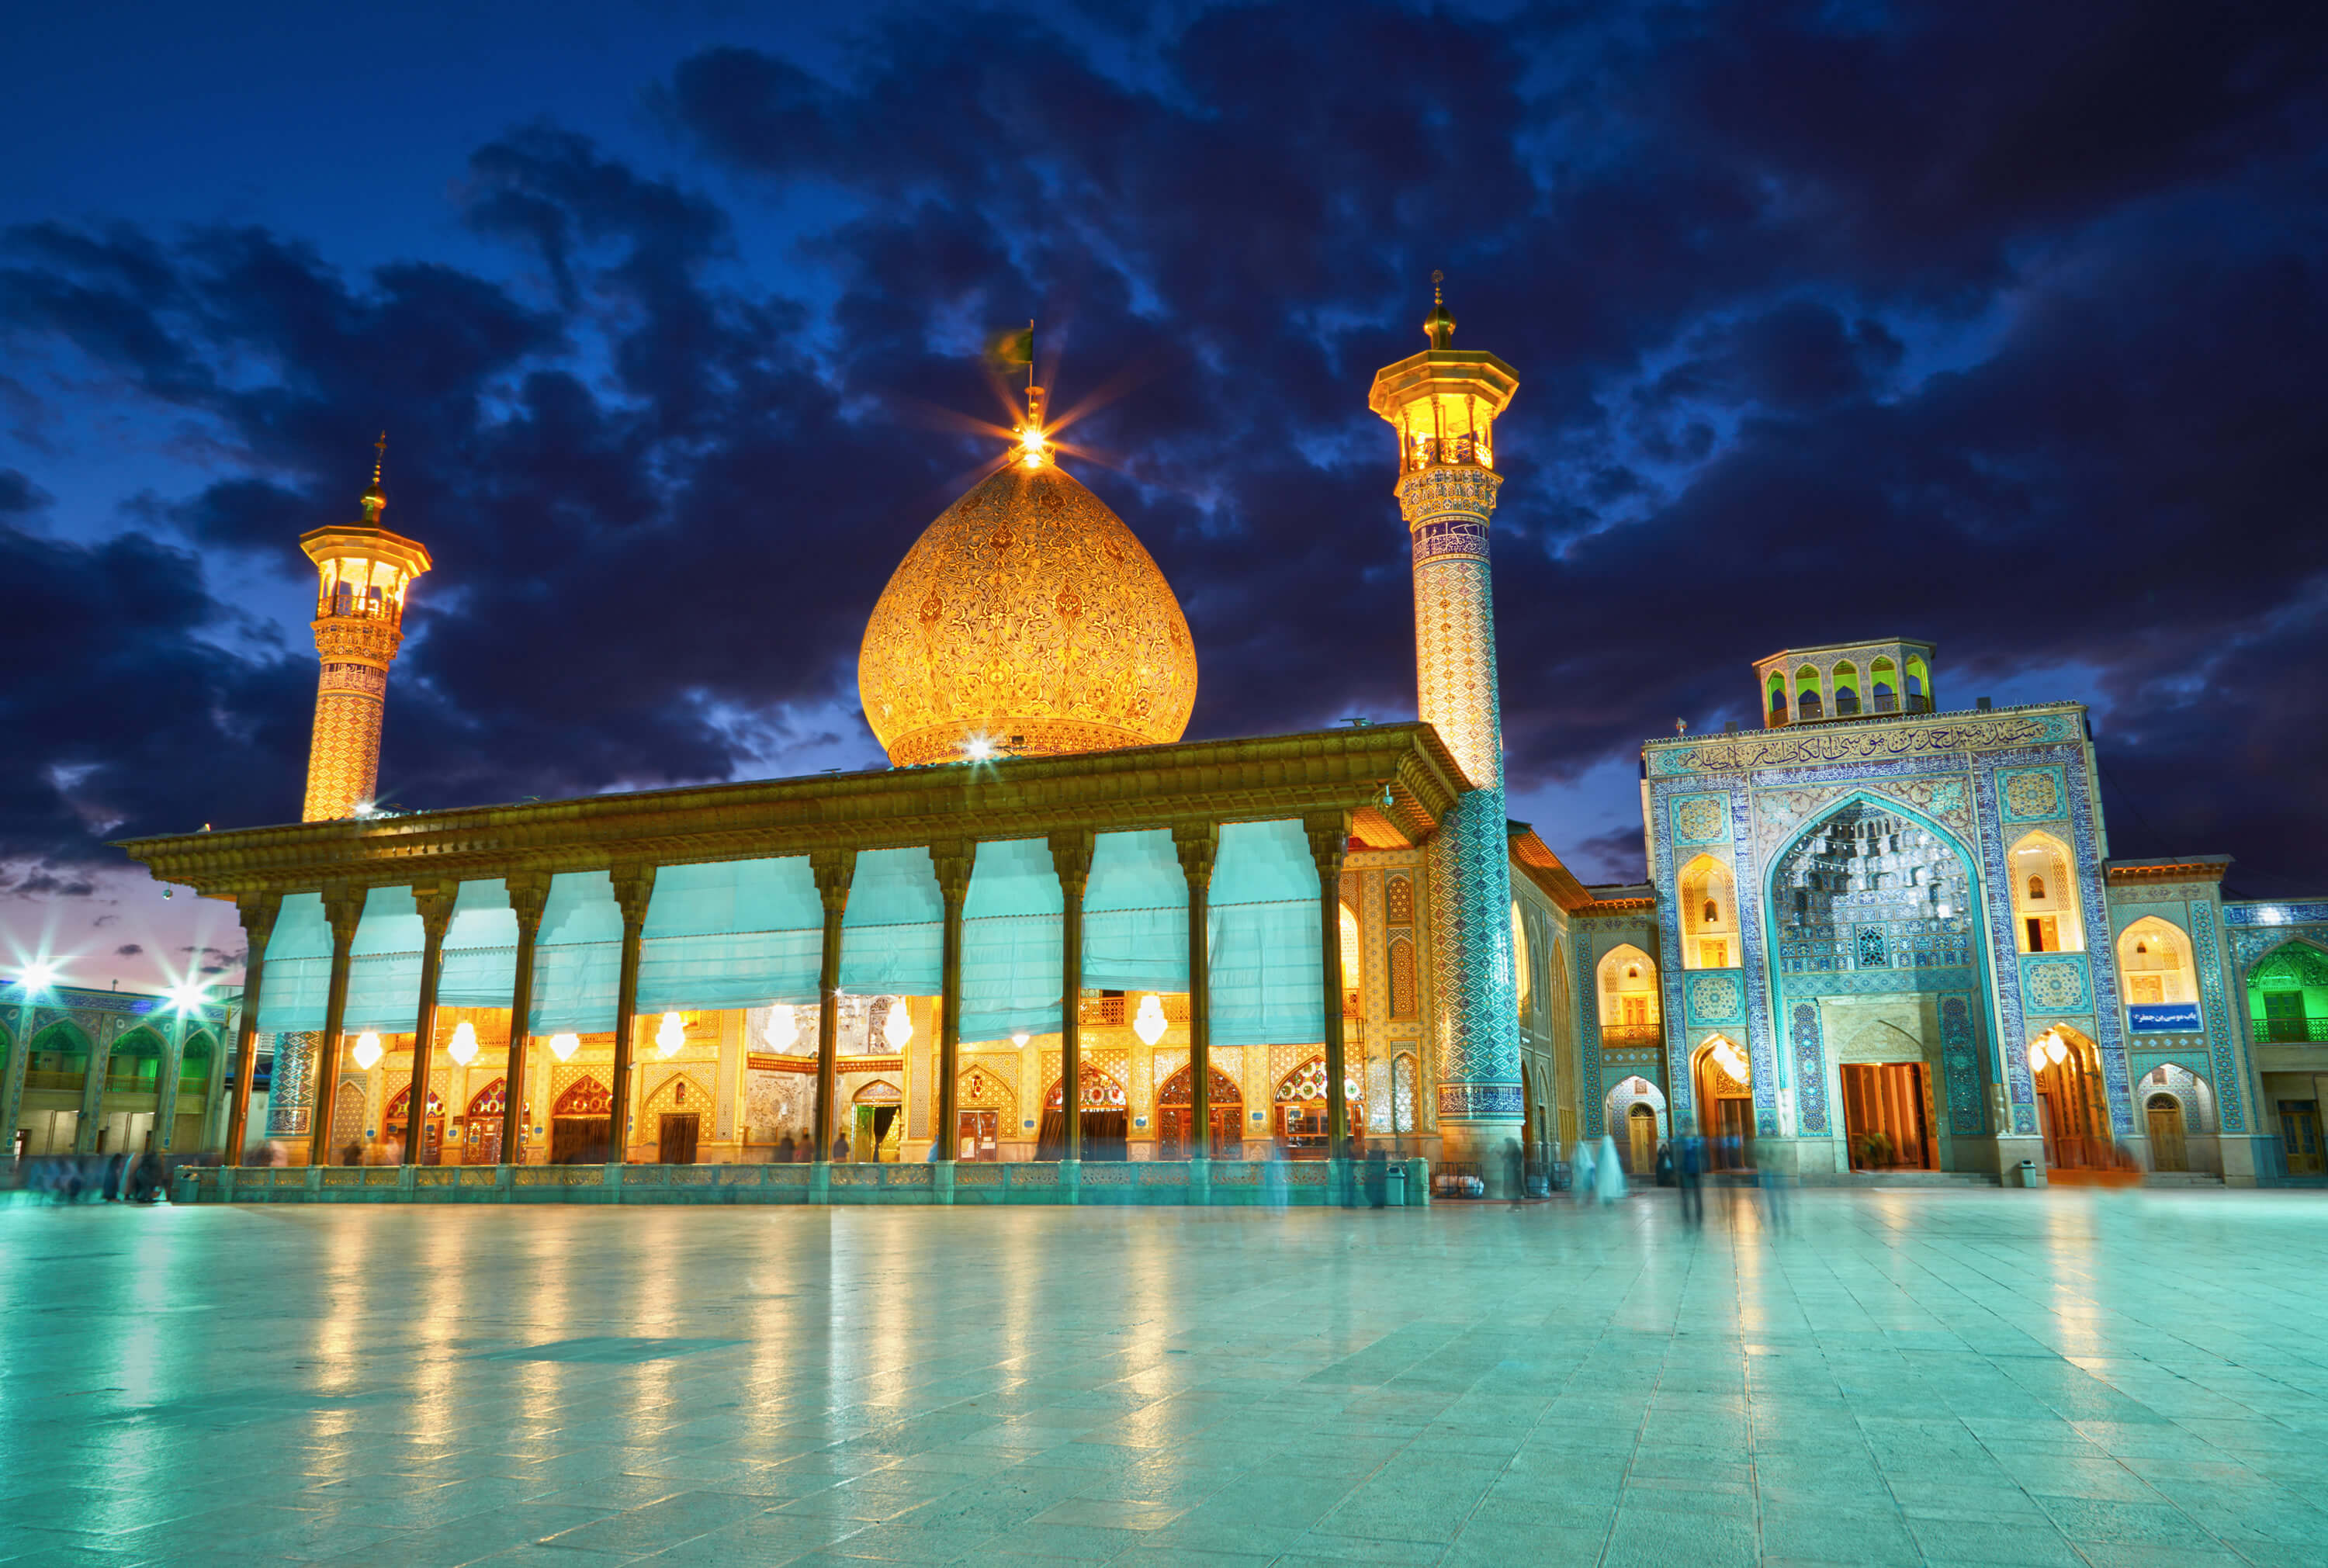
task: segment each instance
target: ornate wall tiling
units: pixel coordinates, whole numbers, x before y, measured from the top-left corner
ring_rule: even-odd
[[[1763,901],[1759,869],[1753,861],[1744,782],[1728,780],[1728,800],[1740,939],[1740,967],[1745,974],[1758,976],[1769,972],[1762,934]],[[1791,1077],[1791,1067],[1782,1062],[1769,1014],[1769,991],[1764,983],[1745,984],[1745,1046],[1751,1063],[1757,1135],[1779,1134],[1778,1096],[1779,1086]],[[1650,808],[1654,817],[1652,879],[1657,887],[1669,890],[1676,887],[1676,833],[1670,814],[1676,795],[1704,793],[1708,780],[1700,777],[1681,784],[1669,778],[1652,783]],[[1675,1041],[1665,1077],[1673,1114],[1680,1124],[1689,1125],[1696,1115],[1688,1066],[1680,1041]],[[1677,899],[1668,897],[1658,900],[1659,951],[1671,955],[1683,953]],[[1686,1019],[1681,967],[1666,962],[1661,972],[1661,1004],[1666,1019]]]
[[[2083,955],[2070,954],[2022,955],[2023,998],[2029,1011],[2051,1014],[2086,1014],[2092,1010],[2087,979],[2088,970]]]
[[[1503,790],[1483,787],[1460,796],[1432,842],[1428,890],[1432,916],[1435,1009],[1440,1016],[1438,1110],[1441,1119],[1517,1121],[1522,1113],[1507,823]]]
[[[2207,1081],[2175,1062],[2152,1062],[2147,1059],[2151,1053],[2136,1053],[2139,1059],[2135,1089],[2137,1099],[2145,1103],[2152,1094],[2163,1092],[2173,1095],[2182,1110],[2186,1132],[2206,1135],[2219,1131],[2214,1109],[2215,1095]]]
[[[2079,739],[2080,733],[2075,714],[2041,713],[1980,718],[1957,718],[1752,732],[1679,745],[1653,745],[1647,748],[1651,777],[1737,773],[1776,767],[1837,765],[1945,753],[1977,752]]]
[[[1712,971],[1690,972],[1686,976],[1687,1019],[1691,1024],[1715,1025],[1740,1023],[1743,1019],[1743,1000],[1742,972]]]
[[[1819,1009],[1814,1001],[1795,1002],[1791,1011],[1791,1044],[1795,1057],[1797,1123],[1800,1135],[1823,1137],[1829,1134],[1826,1066],[1822,1044]]]
[[[1682,798],[1676,803],[1673,821],[1677,842],[1694,844],[1729,840],[1730,835],[1729,803],[1720,795],[1694,795]]]
[[[1624,1130],[1633,1104],[1647,1103],[1656,1117],[1657,1136],[1661,1141],[1672,1135],[1666,1098],[1651,1080],[1640,1075],[1624,1075],[1616,1079],[1601,1098],[1609,1132]]]
[[[1985,1131],[1982,1091],[1985,1079],[1982,1071],[1972,999],[1967,995],[1945,996],[1939,1001],[1940,1043],[1951,1131],[1957,1135],[1978,1135]]]
[[[2267,956],[2293,941],[2328,952],[2328,925],[2293,925],[2235,927],[2229,932],[2232,957],[2237,972],[2236,984],[2244,991],[2249,972]],[[2243,1016],[2248,1009],[2243,1005],[2240,1009]]]
[[[1394,927],[1412,925],[1413,919],[1414,903],[1413,878],[1408,874],[1394,872],[1385,877],[1385,916],[1387,924]]]
[[[2063,809],[2067,788],[2062,771],[2057,767],[2016,770],[2000,775],[2000,796],[2005,820],[2016,822],[2042,822],[2059,820],[2066,814]]]
[[[2217,941],[2214,905],[2193,905],[2189,931],[2192,944],[2193,964],[2200,977],[2204,1018],[2212,1020],[2212,1057],[2217,1113],[2221,1131],[2239,1135],[2248,1132],[2242,1087],[2246,1077],[2240,1062],[2239,1045],[2242,1035],[2239,1015],[2227,1001],[2220,950]]]
[[[2328,925],[2328,902],[2307,902],[2276,903],[2241,901],[2225,903],[2221,907],[2225,924],[2234,927],[2255,926],[2279,926],[2314,925]]]

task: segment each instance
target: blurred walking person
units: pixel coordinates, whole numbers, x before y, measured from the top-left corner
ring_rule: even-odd
[[[1701,1225],[1704,1217],[1702,1181],[1705,1167],[1705,1147],[1703,1140],[1694,1135],[1676,1140],[1675,1171],[1685,1225]]]
[[[1589,1205],[1593,1199],[1596,1183],[1596,1161],[1591,1146],[1580,1137],[1573,1147],[1572,1163],[1572,1189],[1580,1207]]]
[[[1625,1176],[1613,1136],[1604,1133],[1596,1163],[1595,1189],[1599,1204],[1606,1206],[1623,1197],[1626,1189]]]

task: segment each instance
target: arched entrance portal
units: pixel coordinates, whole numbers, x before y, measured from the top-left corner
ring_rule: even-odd
[[[1751,1067],[1743,1049],[1725,1036],[1712,1036],[1696,1052],[1693,1065],[1701,1133],[1708,1141],[1709,1162],[1720,1169],[1743,1162],[1746,1143],[1753,1135]]]
[[[1103,1070],[1088,1066],[1082,1067],[1079,1081],[1083,1160],[1105,1161],[1125,1160],[1128,1131],[1126,1091],[1122,1084]],[[1065,1159],[1066,1135],[1063,1080],[1054,1080],[1047,1095],[1038,1137],[1038,1160]]]
[[[1604,1107],[1606,1130],[1616,1140],[1621,1162],[1629,1176],[1641,1177],[1654,1173],[1657,1148],[1665,1141],[1667,1119],[1666,1099],[1656,1084],[1636,1075],[1623,1079],[1609,1092]]]
[[[442,1163],[446,1113],[443,1102],[432,1088],[427,1096],[423,1128],[424,1141],[417,1162],[433,1165]],[[390,1103],[383,1119],[384,1132],[388,1139],[401,1146],[408,1142],[411,1092],[408,1086],[399,1092]]]
[[[2171,1094],[2161,1093],[2151,1094],[2145,1103],[2153,1169],[2161,1171],[2181,1172],[2189,1169],[2184,1119],[2181,1103]]]
[[[905,1127],[902,1094],[897,1086],[885,1080],[877,1080],[859,1088],[852,1098],[853,1129],[850,1134],[850,1158],[857,1162],[897,1162],[901,1158]]]
[[[612,1147],[611,1094],[596,1078],[586,1075],[576,1080],[555,1101],[552,1113],[550,1157],[553,1163],[599,1163],[610,1158]]]
[[[2102,1081],[2094,1043],[2075,1029],[2055,1025],[2032,1044],[2029,1054],[2048,1166],[2069,1169],[2097,1169],[2110,1167],[2113,1149]]]
[[[1184,1066],[1160,1087],[1158,1097],[1159,1157],[1166,1159],[1182,1159],[1189,1155],[1193,1127],[1193,1065]],[[1213,1159],[1242,1159],[1243,1098],[1236,1084],[1216,1067],[1208,1069],[1210,1146]]]
[[[335,1088],[330,1149],[332,1155],[344,1164],[354,1165],[361,1161],[363,1151],[365,1094],[363,1085],[343,1079]]]
[[[1311,1057],[1288,1073],[1278,1084],[1273,1098],[1274,1130],[1280,1145],[1290,1158],[1300,1160],[1328,1158],[1329,1152],[1329,1103],[1324,1059],[1321,1056]],[[1345,1077],[1345,1096],[1352,1140],[1364,1136],[1363,1087],[1356,1077]]]
[[[506,1079],[497,1078],[473,1095],[455,1130],[463,1164],[498,1164],[501,1160],[501,1137],[506,1092]]]

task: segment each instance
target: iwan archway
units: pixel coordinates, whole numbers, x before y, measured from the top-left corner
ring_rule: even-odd
[[[1784,1088],[1792,1093],[1797,1165],[1807,1171],[1994,1170],[1997,1156],[1987,1112],[1996,1038],[1982,940],[1982,897],[1973,853],[1943,825],[1899,801],[1854,793],[1805,825],[1769,862],[1765,915]]]

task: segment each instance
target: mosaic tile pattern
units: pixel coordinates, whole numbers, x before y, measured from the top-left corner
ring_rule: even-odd
[[[1982,1105],[1984,1079],[1971,997],[1959,995],[1942,997],[1939,1005],[1942,1063],[1951,1132],[1960,1135],[1977,1135],[1986,1131]]]
[[[1798,1131],[1802,1136],[1823,1137],[1830,1134],[1826,1093],[1826,1075],[1819,1009],[1814,1001],[1796,1002],[1791,1012],[1790,1041],[1795,1058],[1796,1083],[1796,1113]]]

